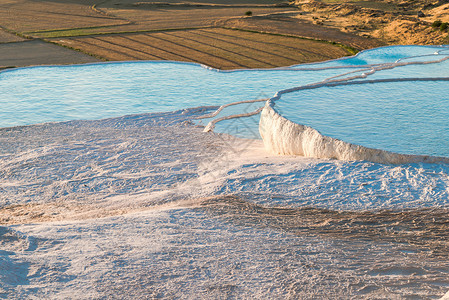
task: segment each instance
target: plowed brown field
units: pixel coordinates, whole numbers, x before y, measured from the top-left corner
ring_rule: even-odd
[[[166,60],[189,61],[203,64],[220,69],[249,68],[267,68],[283,66],[306,62],[324,60],[348,55],[347,51],[336,45],[293,37],[250,32],[219,28],[202,29],[156,32],[103,35],[57,39],[52,41],[109,60]]]
[[[61,29],[100,26],[109,26],[129,23],[128,21],[115,17],[102,14],[92,9],[92,5],[96,2],[83,0],[78,2],[66,0],[54,1],[40,1],[18,0],[7,0],[5,1],[0,1],[0,25],[11,30],[19,32],[28,32],[44,30],[57,30]]]

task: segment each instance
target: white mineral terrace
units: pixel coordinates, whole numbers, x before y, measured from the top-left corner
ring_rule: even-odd
[[[301,115],[293,106],[289,111],[281,106],[288,96],[307,91],[316,92],[323,88],[377,87],[381,84],[434,83],[446,89],[448,70],[434,66],[447,64],[448,47],[413,47],[382,47],[345,59],[272,70],[253,70],[221,72],[196,65],[170,62],[149,62],[29,68],[0,72],[0,251],[0,298],[15,299],[435,299],[449,298],[449,166],[446,159],[433,156],[405,155],[364,147],[323,135],[313,128],[285,118],[286,114]],[[248,132],[257,133],[260,128],[262,139],[248,138]],[[228,134],[235,126],[245,139]]]
[[[323,135],[314,128],[301,124],[297,124],[283,117],[276,109],[276,102],[282,101],[282,95],[308,90],[318,89],[324,87],[358,85],[384,83],[415,82],[449,82],[449,77],[417,77],[369,79],[369,77],[379,72],[409,66],[432,66],[436,70],[439,64],[447,61],[449,57],[445,54],[446,48],[442,48],[434,53],[401,58],[394,62],[364,66],[353,66],[356,70],[333,76],[319,82],[286,89],[279,91],[271,98],[267,100],[265,106],[250,112],[225,116],[210,121],[204,131],[212,131],[217,123],[226,120],[257,115],[261,113],[259,124],[259,131],[266,149],[274,154],[283,155],[298,155],[307,157],[346,160],[362,160],[387,164],[428,163],[449,163],[449,158],[425,155],[411,155],[396,153],[380,149],[374,149],[346,142],[342,140]],[[222,106],[214,113],[204,118],[214,117],[225,108],[234,105],[251,102],[260,102],[265,99],[256,99],[258,100],[240,101]],[[298,111],[299,117],[302,112]],[[334,66],[327,68],[338,68]],[[292,107],[290,111],[296,109]]]

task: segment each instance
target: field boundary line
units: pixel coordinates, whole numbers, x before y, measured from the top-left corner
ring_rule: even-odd
[[[203,42],[202,42],[187,38],[184,37],[184,39],[186,39],[190,41],[196,42],[200,44],[207,45],[213,48],[219,49],[223,51],[227,52],[240,56],[244,57],[248,59],[274,67],[276,67],[276,66],[270,63],[268,63],[246,55],[238,53],[234,51],[226,49],[219,47]],[[169,34],[165,33],[166,34],[168,35]],[[246,66],[245,66],[243,67],[248,67]],[[211,39],[213,39],[212,37]]]
[[[358,53],[359,51],[357,49],[345,44],[337,42],[326,40],[314,38],[303,36],[288,34],[277,33],[266,31],[260,31],[235,27],[219,26],[218,27],[220,28],[232,30],[242,31],[246,32],[259,33],[272,35],[276,36],[280,36],[289,37],[319,42],[328,44],[335,45],[342,48],[347,51],[350,55],[354,55]]]
[[[125,18],[120,17],[116,15],[112,14],[108,12],[103,11],[102,9],[98,8],[98,6],[103,4],[107,2],[107,0],[103,0],[103,1],[94,4],[89,7],[94,12],[104,16],[110,17],[114,19],[123,20],[129,22],[129,24],[134,24],[136,23],[132,21]]]
[[[284,56],[283,55],[270,52],[260,49],[251,46],[247,46],[246,44],[245,48],[254,50],[260,52],[270,55],[284,58],[285,59],[290,60],[294,62],[295,60],[290,57]],[[195,31],[196,32],[192,32],[192,33],[197,35],[215,39],[228,43],[235,45],[241,45],[235,42],[229,41],[228,41],[224,39],[216,37],[213,37],[207,34],[202,34]],[[269,44],[264,42],[259,42],[253,41],[246,39],[242,38],[243,40],[257,43],[264,44]],[[216,35],[220,35],[219,33]]]
[[[16,31],[13,30],[0,25],[0,30],[2,30],[6,32],[17,36],[23,38],[27,40],[31,40],[34,39],[34,38],[28,35],[24,32],[20,32]]]
[[[195,59],[193,59],[191,58],[178,53],[170,51],[164,48],[162,48],[145,43],[141,41],[136,41],[136,40],[129,37],[125,37],[135,42],[137,42],[147,46],[152,47],[154,48],[170,54],[186,59],[186,60],[201,64],[203,64],[207,65],[207,64]],[[146,37],[158,39],[158,38],[151,36],[145,35]],[[203,53],[195,49],[191,49],[201,53]],[[189,49],[190,48],[185,47],[185,48]]]
[[[148,56],[155,57],[153,58],[164,60],[164,59],[156,55],[153,55],[149,53],[130,47],[107,40],[103,39],[108,37],[90,37],[90,38],[102,41],[102,42],[106,42],[113,45],[123,48],[128,49],[135,52],[141,53]],[[140,57],[139,60],[141,60]]]
[[[242,64],[236,61],[211,53],[200,50],[184,45],[177,43],[173,41],[169,41],[170,42],[183,47],[190,49],[209,55],[229,62],[236,65],[244,68],[248,68],[248,66]],[[161,33],[167,35],[180,39],[184,39],[194,43],[196,43],[207,46],[211,48],[214,48],[219,49],[221,48],[209,44],[194,40],[184,37],[182,37],[164,32]],[[168,41],[168,40],[161,38],[159,38],[165,41]]]
[[[140,53],[146,56],[150,56],[154,57],[158,59],[163,59],[156,55],[152,55],[146,52],[136,49],[123,45],[117,43],[112,41],[107,40],[103,39],[106,37],[89,37],[92,39],[104,42],[118,47],[121,48],[130,50],[134,52]],[[133,53],[127,56],[129,56],[133,57],[139,60],[147,60],[144,58],[140,58],[133,55],[132,55]]]
[[[122,38],[130,40],[136,43],[139,43],[146,46],[159,50],[166,53],[180,57],[188,60],[191,61],[202,64],[200,61],[196,60],[178,53],[170,51],[164,48],[162,48],[146,43],[139,40],[132,39],[131,37],[127,36],[122,36]],[[168,60],[170,59],[162,58],[160,59],[164,60]],[[144,36],[148,37],[147,35]]]
[[[332,59],[332,57],[319,53],[302,48],[280,44],[272,42],[260,41],[242,37],[238,36],[234,36],[229,34],[221,33],[217,33],[220,35],[227,36],[236,39],[241,39],[245,41],[249,41],[262,44],[268,44],[281,47],[295,51],[302,51],[313,54],[323,56],[327,58]],[[256,32],[247,32],[250,33],[255,33],[263,35],[267,34],[268,33],[258,32],[254,31]],[[212,33],[213,32],[202,29],[197,30],[203,32],[208,32]],[[220,27],[216,29],[232,30],[234,29],[229,29]],[[293,37],[283,36],[285,37],[292,38],[296,38],[292,36]],[[305,40],[309,41],[310,40],[304,39]],[[306,58],[304,55],[303,56]]]
[[[127,34],[150,33],[164,32],[175,31],[180,31],[201,29],[214,28],[220,28],[214,25],[209,26],[188,27],[174,28],[169,28],[144,30],[126,30],[122,31],[110,32],[105,32],[81,33],[69,35],[40,36],[38,38],[44,38],[79,37],[88,36],[113,35]],[[81,30],[92,30],[104,28],[110,28],[131,25],[129,24],[118,24],[116,25],[101,26],[85,27],[73,28],[53,30],[33,31],[24,32],[24,34],[33,34],[37,35],[46,33],[50,33],[67,32]]]
[[[79,30],[83,30],[107,28],[111,28],[121,26],[125,26],[130,24],[126,24],[124,23],[122,24],[106,25],[96,26],[80,27],[68,28],[58,29],[46,30],[26,31],[22,33],[27,34],[31,34],[50,33],[67,32]]]
[[[227,61],[236,65],[244,68],[248,68],[247,66],[222,57],[221,56],[217,56],[208,52],[207,52],[191,47],[172,41],[165,39],[161,37],[157,37],[152,35],[144,35],[146,36],[150,38],[151,38],[164,41],[168,43],[176,45],[180,47],[188,49],[194,51],[204,54]],[[206,62],[202,63],[196,60],[193,61],[209,66],[210,65]],[[208,46],[211,46],[207,44],[205,44]]]
[[[97,44],[83,40],[84,41],[76,40],[78,42],[82,44],[87,44],[96,47],[108,50],[109,51],[117,53],[123,55],[127,57],[133,58],[137,60],[141,60],[141,59],[132,55],[130,55],[126,53],[119,50],[115,50],[101,46]],[[105,41],[104,41],[102,42],[109,43]],[[110,61],[108,58],[107,61]]]

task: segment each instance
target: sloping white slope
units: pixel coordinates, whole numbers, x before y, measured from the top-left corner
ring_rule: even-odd
[[[60,299],[233,298],[324,298],[331,293],[337,298],[409,296],[414,297],[438,297],[446,293],[449,277],[444,238],[427,235],[408,235],[408,228],[398,230],[387,222],[415,226],[413,212],[398,219],[390,217],[376,225],[377,231],[371,231],[372,221],[354,220],[350,217],[358,211],[369,209],[401,209],[448,206],[449,170],[446,166],[421,164],[394,166],[363,162],[352,162],[269,155],[260,141],[239,139],[224,135],[205,132],[191,124],[192,119],[211,110],[199,109],[165,113],[138,115],[95,121],[76,121],[0,129],[0,160],[1,218],[4,225],[0,227],[0,297],[11,299],[37,298]],[[341,221],[339,210],[352,210],[347,221]],[[441,218],[438,211],[422,212],[430,218]],[[323,208],[310,218],[307,207]],[[338,227],[340,223],[354,226]],[[429,244],[435,250],[428,252]]]

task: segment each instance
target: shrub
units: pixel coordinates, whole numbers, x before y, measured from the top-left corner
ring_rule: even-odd
[[[248,11],[244,13],[246,14],[244,15],[248,16],[252,16],[252,11]]]
[[[442,23],[440,26],[440,30],[442,31],[445,31],[448,27],[448,23],[444,22],[446,23]]]
[[[437,28],[441,26],[442,25],[442,21],[438,20],[437,20],[433,22],[432,25],[433,28]]]

